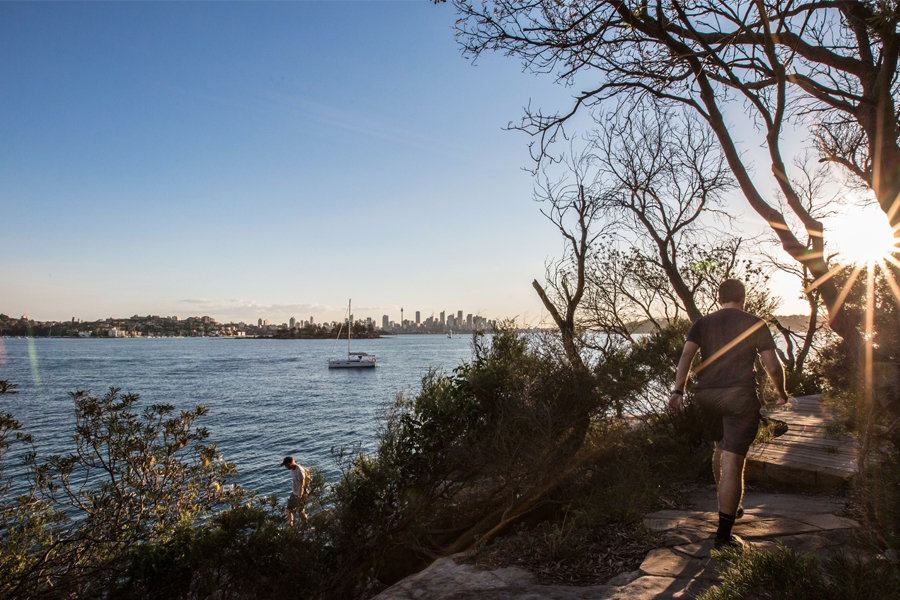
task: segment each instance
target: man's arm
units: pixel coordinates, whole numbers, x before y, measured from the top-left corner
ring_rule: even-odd
[[[775,405],[782,405],[786,403],[788,399],[784,386],[784,372],[782,364],[774,350],[763,350],[760,354],[765,369],[772,380],[779,399]]]
[[[672,411],[679,412],[683,409],[683,391],[688,377],[692,361],[694,357],[699,349],[699,345],[688,340],[685,345],[676,370],[674,390],[680,391],[681,393],[677,393],[673,391],[669,398],[669,406]]]

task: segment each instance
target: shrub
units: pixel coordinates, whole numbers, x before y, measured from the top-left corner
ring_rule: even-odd
[[[823,559],[811,554],[803,554],[780,545],[772,550],[731,550],[720,553],[722,583],[698,596],[698,600],[889,600],[895,598],[900,581],[900,567],[885,561],[870,561],[843,554],[835,554]]]
[[[483,535],[494,535],[531,510],[549,487],[554,487],[581,446],[599,402],[591,376],[535,346],[521,333],[501,329],[490,339],[475,337],[474,359],[449,376],[433,372],[426,377],[416,398],[400,395],[385,417],[375,455],[353,457],[345,463],[343,477],[334,490],[335,546],[345,558],[346,585],[361,585],[370,572],[387,584],[426,565],[433,556],[466,549]]]
[[[132,550],[126,576],[112,595],[123,598],[157,598],[162,599],[218,597],[224,600],[245,598],[296,599],[316,597],[328,582],[336,557],[317,530],[304,527],[287,527],[283,512],[276,509],[275,503],[257,502],[238,505],[218,513],[207,522],[193,527],[180,527],[173,536],[157,543],[137,546]]]
[[[32,481],[30,492],[11,501],[3,497],[4,522],[0,538],[6,563],[0,575],[0,595],[8,597],[53,597],[102,595],[103,591],[115,587],[127,564],[132,550],[142,544],[163,542],[210,515],[214,509],[240,496],[242,491],[229,485],[236,472],[232,464],[224,462],[215,447],[205,443],[209,433],[194,422],[207,413],[204,407],[177,413],[172,405],[152,405],[139,414],[135,411],[139,396],[111,388],[107,394],[97,397],[85,392],[73,392],[76,421],[73,452],[39,461],[33,452],[24,460]],[[0,426],[8,432],[17,425],[7,422]]]

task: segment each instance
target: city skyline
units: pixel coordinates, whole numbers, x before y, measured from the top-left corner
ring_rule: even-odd
[[[325,322],[338,322],[346,319],[346,308],[335,307],[327,308],[318,305],[316,309],[304,313],[285,311],[275,312],[255,317],[230,318],[210,313],[190,313],[191,317],[211,317],[222,323],[235,323],[242,322],[251,323],[264,321],[267,323],[290,324],[291,320],[320,323]],[[24,316],[37,321],[54,322],[64,322],[73,319],[77,321],[95,321],[107,319],[119,319],[128,317],[107,315],[87,317],[81,315],[59,316],[48,316],[27,312],[19,312],[7,310],[0,304],[0,313],[17,318]],[[473,312],[461,310],[451,311],[427,311],[415,310],[415,317],[402,319],[416,324],[433,317],[437,321],[445,321],[445,313],[455,317],[461,314],[476,316],[493,320],[502,320],[515,317],[515,315],[496,315],[488,316],[477,310]],[[401,322],[401,308],[398,304],[396,307],[354,307],[354,316],[356,320],[369,318],[380,323],[385,315],[393,322]],[[155,316],[169,318],[185,318],[176,313],[124,311],[135,316]],[[180,311],[182,316],[189,313]]]
[[[226,319],[211,315],[191,315],[187,317],[173,314],[134,313],[131,317],[112,316],[89,319],[77,316],[66,318],[41,318],[27,313],[15,314],[5,311],[0,306],[0,313],[12,318],[18,318],[40,322],[94,322],[108,320],[112,321],[133,318],[160,318],[177,320],[188,319],[211,319],[219,323],[238,324],[256,324],[261,327],[270,325],[285,326],[291,328],[309,323],[315,324],[347,322],[346,310],[339,318],[318,317],[314,314],[298,318],[293,314],[286,319],[282,317],[269,319],[267,315],[252,319]],[[363,315],[357,314],[356,308],[350,318],[354,323],[369,322],[384,325],[386,319],[389,326],[405,324],[418,325],[432,321],[441,324],[462,322],[471,328],[473,319],[496,321],[508,318],[503,316],[489,318],[477,312],[473,313],[462,310],[433,312],[425,318],[421,318],[422,311],[415,311],[415,319],[403,319],[402,307],[397,309],[401,316],[396,322],[389,314],[383,314],[379,317],[367,314]]]

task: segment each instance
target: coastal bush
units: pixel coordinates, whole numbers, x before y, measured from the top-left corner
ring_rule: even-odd
[[[345,462],[343,476],[334,489],[335,544],[345,561],[341,568],[355,574],[356,580],[348,575],[339,578],[348,585],[360,585],[368,574],[387,584],[428,564],[434,557],[467,549],[481,537],[493,535],[536,508],[542,501],[545,491],[561,482],[584,437],[580,427],[601,404],[589,373],[572,368],[566,360],[542,351],[522,334],[505,328],[490,338],[475,337],[473,360],[447,375],[433,371],[425,378],[417,396],[400,395],[384,417],[375,454],[355,456]]]
[[[600,584],[619,573],[636,569],[657,540],[641,526],[641,516],[658,509],[684,507],[685,491],[698,483],[711,481],[710,446],[701,442],[690,415],[673,416],[659,412],[626,419],[609,416],[596,419],[565,481],[543,499],[543,510],[537,510],[516,529],[515,534],[476,549],[468,560],[486,566],[523,566],[548,583]]]
[[[640,515],[662,506],[662,500],[679,481],[709,477],[709,454],[690,415],[671,416],[664,409],[683,338],[684,324],[651,335],[629,349],[598,359],[591,371],[572,368],[559,349],[512,331],[501,331],[488,342],[476,339],[475,359],[449,376],[431,372],[416,397],[400,396],[385,418],[377,453],[348,461],[342,481],[335,487],[335,514],[344,556],[356,556],[356,574],[369,573],[387,584],[428,564],[433,557],[482,546],[518,525],[542,531],[535,544],[554,555],[606,540],[603,527],[625,525],[643,549],[647,540],[633,527]],[[615,416],[626,410],[630,417],[623,420]],[[586,414],[587,428],[580,429]]]
[[[860,442],[859,474],[856,480],[855,495],[867,538],[873,549],[900,551],[900,307],[894,289],[896,284],[890,272],[881,267],[877,268],[872,279],[873,299],[867,303],[867,284],[865,275],[851,281],[849,265],[835,276],[840,283],[848,286],[845,309],[856,318],[864,321],[870,305],[872,333],[871,365],[859,364],[856,358],[860,353],[835,338],[819,354],[814,363],[814,371],[822,382],[824,395],[831,409],[847,430],[855,434]]]
[[[884,561],[874,561],[846,554],[833,554],[823,559],[815,555],[801,553],[780,545],[773,550],[731,550],[721,552],[718,556],[721,566],[722,582],[701,594],[697,600],[844,600],[851,599],[884,600],[894,599],[900,584],[900,566]]]
[[[127,571],[111,595],[125,599],[152,598],[156,599],[205,598],[214,597],[224,599],[297,599],[319,597],[328,584],[335,563],[339,560],[318,527],[287,527],[283,510],[273,501],[258,498],[251,502],[239,504],[217,513],[204,523],[181,527],[171,536],[156,543],[137,546],[132,550]],[[321,521],[321,515],[312,515],[313,522]]]
[[[178,413],[172,405],[154,404],[137,413],[138,394],[121,394],[119,389],[112,388],[101,397],[78,391],[71,394],[75,409],[74,451],[40,460],[33,451],[26,454],[24,461],[30,481],[28,492],[13,499],[2,496],[4,517],[0,534],[4,559],[0,576],[0,597],[82,597],[103,596],[120,583],[134,548],[167,540],[211,515],[215,509],[236,502],[244,492],[230,483],[236,474],[233,465],[224,461],[214,445],[207,444],[208,430],[195,424],[208,411],[202,406]],[[0,427],[7,433],[2,445],[5,454],[9,432],[16,430],[20,442],[31,442],[7,419]]]

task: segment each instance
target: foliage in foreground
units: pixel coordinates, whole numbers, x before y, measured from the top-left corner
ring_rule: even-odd
[[[0,492],[3,521],[0,531],[0,598],[120,597],[125,598],[360,598],[426,565],[434,558],[480,546],[526,527],[565,532],[549,542],[587,548],[603,538],[602,529],[641,537],[629,523],[658,506],[674,480],[708,470],[688,423],[651,410],[653,388],[665,389],[678,349],[666,333],[583,369],[573,368],[556,347],[512,331],[500,331],[489,340],[476,338],[474,359],[451,374],[430,373],[415,397],[401,394],[383,417],[375,453],[344,455],[342,478],[327,491],[320,473],[314,473],[309,523],[289,529],[276,499],[260,498],[231,484],[236,472],[207,441],[208,432],[197,424],[207,409],[178,412],[170,405],[153,405],[139,412],[137,396],[113,390],[101,397],[79,392],[72,395],[76,413],[75,450],[65,455],[38,458],[18,423],[8,414],[0,425],[0,466],[9,461],[17,444],[30,478],[28,490],[16,498]],[[614,416],[624,409],[634,416],[622,421]],[[580,542],[574,530],[594,531]]]
[[[30,436],[21,434],[21,425],[8,413],[0,421],[0,464],[5,463],[14,444],[18,448],[29,478],[27,489],[17,497],[0,496],[0,595],[11,597],[40,597],[91,596],[99,590],[112,589],[129,563],[132,552],[141,545],[171,538],[178,530],[194,525],[240,494],[228,484],[235,474],[234,466],[222,460],[214,445],[207,444],[208,432],[194,422],[208,411],[201,405],[190,411],[176,412],[174,406],[161,404],[146,407],[141,414],[136,412],[137,394],[121,394],[115,387],[101,397],[82,392],[72,393],[76,419],[73,451],[39,460],[33,449]],[[2,491],[8,492],[12,481],[6,480]],[[5,385],[4,393],[17,392]]]
[[[720,553],[719,558],[724,566],[722,583],[698,596],[698,600],[888,600],[895,599],[900,583],[900,566],[886,561],[873,561],[843,554],[833,554],[823,559],[815,555],[800,553],[780,545],[773,550],[731,550]]]

